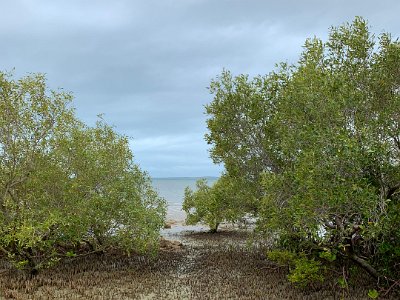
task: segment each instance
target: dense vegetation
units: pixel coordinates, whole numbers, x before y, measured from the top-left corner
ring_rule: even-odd
[[[367,23],[361,18],[356,18],[352,23],[332,28],[326,43],[317,38],[308,39],[297,63],[293,65],[282,63],[268,75],[250,78],[246,75],[233,76],[226,70],[211,83],[210,90],[215,99],[205,108],[209,117],[207,140],[212,146],[211,155],[215,162],[224,164],[226,173],[214,187],[207,188],[200,183],[199,192],[187,192],[185,201],[196,204],[191,207],[192,215],[196,214],[208,222],[208,212],[213,214],[215,207],[230,208],[230,199],[246,210],[234,216],[251,213],[258,217],[257,228],[274,249],[269,254],[270,258],[289,265],[291,272],[288,279],[301,284],[322,280],[327,264],[343,265],[343,272],[338,280],[341,286],[346,286],[351,265],[358,265],[374,277],[390,284],[400,275],[400,44],[385,32],[377,38],[370,33]],[[230,188],[225,182],[225,176],[239,181],[243,195],[253,195],[253,197],[216,197],[215,192]],[[199,201],[208,192],[212,200]]]
[[[196,184],[196,191],[191,190],[188,186],[185,190],[185,195],[183,205],[183,209],[186,213],[186,224],[195,224],[201,222],[205,223],[210,227],[210,231],[215,233],[222,222],[235,222],[244,218],[249,210],[246,203],[241,199],[250,199],[254,196],[251,194],[243,194],[249,191],[241,188],[241,184],[244,183],[237,178],[233,178],[224,174],[211,187],[207,185],[207,181],[204,179],[198,180]]]
[[[127,138],[116,133],[113,129],[100,119],[94,127],[88,127],[77,119],[70,105],[71,95],[62,91],[48,91],[44,75],[31,75],[15,81],[10,74],[0,73],[0,249],[3,255],[17,267],[33,272],[53,264],[65,256],[74,257],[83,249],[87,251],[104,251],[113,247],[129,252],[146,252],[155,250],[158,245],[159,230],[163,223],[165,212],[165,202],[153,191],[149,178],[133,161]]]

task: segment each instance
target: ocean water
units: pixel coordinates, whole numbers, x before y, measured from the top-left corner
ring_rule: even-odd
[[[187,186],[194,190],[195,190],[196,186],[196,182],[200,177],[182,177],[178,178],[152,178],[152,183],[154,188],[156,189],[160,196],[166,199],[168,206],[166,220],[174,220],[180,222],[185,220],[186,215],[182,209],[182,205],[184,198],[184,191]],[[205,177],[209,185],[212,185],[218,178],[216,177]]]

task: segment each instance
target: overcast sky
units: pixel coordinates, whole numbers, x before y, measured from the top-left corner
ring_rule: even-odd
[[[154,177],[219,175],[223,168],[212,164],[204,137],[206,131],[204,105],[213,99],[207,89],[209,82],[225,68],[236,74],[245,73],[252,75],[265,74],[272,70],[276,62],[287,61],[291,63],[296,61],[306,38],[316,36],[326,39],[329,27],[339,25],[359,15],[368,20],[372,31],[378,34],[384,31],[391,32],[395,38],[400,36],[400,1],[333,1],[205,0],[78,0],[2,0],[0,7],[0,70],[9,71],[15,68],[14,74],[18,77],[33,72],[46,73],[51,89],[62,88],[73,93],[78,116],[89,125],[93,125],[98,114],[104,113],[104,119],[115,127],[118,132],[129,136],[136,161]]]

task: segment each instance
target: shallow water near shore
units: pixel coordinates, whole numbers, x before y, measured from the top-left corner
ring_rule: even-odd
[[[152,178],[152,182],[153,186],[162,198],[163,197],[167,202],[167,208],[166,223],[171,227],[162,229],[161,228],[160,235],[168,239],[172,239],[181,240],[181,232],[199,232],[206,231],[210,228],[204,225],[185,225],[186,214],[182,209],[182,205],[184,198],[184,191],[187,186],[193,190],[196,190],[196,181],[201,178],[193,177],[180,177],[178,178]],[[218,179],[216,178],[208,177],[207,182],[211,185]]]
[[[186,217],[185,213],[182,209],[182,205],[184,197],[184,191],[187,186],[193,190],[197,189],[196,188],[196,181],[201,178],[205,178],[210,186],[219,178],[213,177],[175,177],[173,178],[152,178],[152,182],[153,186],[159,194],[162,197],[166,199],[168,205],[167,212],[166,221],[174,221],[178,222],[183,223]]]

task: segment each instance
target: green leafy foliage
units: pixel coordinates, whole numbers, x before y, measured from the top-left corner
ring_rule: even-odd
[[[348,288],[348,284],[346,278],[342,276],[340,277],[339,277],[337,281],[338,281],[338,283],[339,287],[343,289],[347,289]]]
[[[183,204],[183,209],[187,214],[186,224],[195,224],[201,222],[207,224],[212,232],[217,231],[219,224],[223,222],[223,221],[234,222],[244,217],[246,211],[245,207],[251,197],[247,195],[240,189],[241,185],[239,181],[232,177],[225,175],[223,175],[210,187],[204,179],[197,181],[197,190],[193,191],[189,188],[185,188],[185,196]]]
[[[337,258],[335,253],[333,253],[329,250],[321,252],[320,251],[319,257],[324,259],[330,262],[332,262],[336,260],[336,258]]]
[[[280,265],[283,266],[287,265],[288,266],[293,265],[294,262],[296,258],[296,253],[288,251],[289,250],[272,250],[268,252],[267,251],[267,256],[270,260],[274,261]]]
[[[379,296],[379,294],[377,290],[373,289],[368,291],[368,296],[372,299],[377,299]]]
[[[298,253],[292,252],[285,250],[275,250],[267,252],[267,257],[271,260],[277,262],[280,266],[289,266],[289,273],[288,277],[289,281],[302,287],[312,284],[316,282],[322,282],[324,279],[323,269],[321,266],[321,262],[316,260],[312,258],[308,258],[304,253]]]
[[[76,257],[76,254],[72,251],[67,251],[66,254],[67,257]]]
[[[289,281],[303,287],[315,282],[321,282],[325,279],[321,271],[321,262],[310,259],[303,257],[294,260],[295,265],[294,269],[291,270],[288,276]]]
[[[278,248],[297,253],[326,250],[320,254],[324,260],[339,263],[351,260],[363,268],[374,277],[385,276],[396,278],[400,275],[395,266],[399,265],[400,165],[399,161],[400,147],[400,43],[385,32],[377,38],[370,33],[367,22],[358,16],[353,22],[331,28],[327,42],[315,38],[306,40],[297,65],[280,64],[274,72],[250,80],[245,74],[234,77],[227,71],[211,83],[210,91],[214,94],[214,101],[207,107],[209,132],[205,138],[212,146],[211,155],[216,163],[224,163],[228,174],[234,174],[250,184],[242,186],[252,192],[257,200],[253,202],[258,218],[258,230]],[[294,275],[293,280],[302,280]]]
[[[276,134],[271,116],[275,114],[275,107],[279,99],[278,86],[287,80],[285,74],[274,73],[265,77],[258,76],[251,81],[247,75],[234,76],[228,71],[224,70],[221,75],[211,82],[210,91],[214,96],[214,100],[205,108],[208,115],[207,125],[210,132],[206,134],[206,141],[213,146],[210,152],[215,163],[223,163],[228,176],[239,179],[241,186],[241,190],[245,190],[247,194],[251,194],[254,201],[245,207],[247,212],[256,215],[259,207],[258,202],[263,193],[260,182],[262,172],[266,170],[275,171],[279,170],[281,166],[281,159],[275,150],[279,145],[279,138]]]
[[[71,257],[71,248],[75,248],[85,243],[94,250],[105,250],[111,247],[121,248],[127,252],[148,252],[157,248],[159,230],[162,226],[165,213],[165,201],[154,192],[148,177],[133,161],[127,138],[118,134],[101,119],[94,128],[86,126],[75,117],[74,110],[70,107],[71,95],[67,93],[47,90],[45,79],[43,75],[31,75],[15,81],[10,74],[0,73],[0,250],[19,268],[34,270],[50,266],[55,263],[64,255]]]

